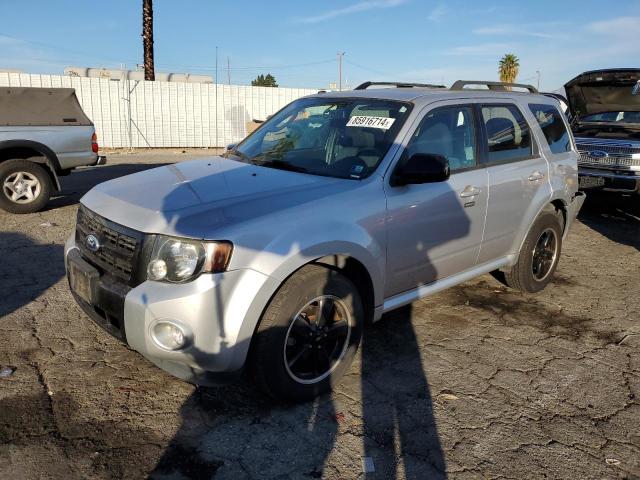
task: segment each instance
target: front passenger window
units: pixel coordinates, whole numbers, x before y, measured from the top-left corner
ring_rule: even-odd
[[[438,154],[447,158],[452,172],[463,169],[470,168],[476,166],[475,145],[475,133],[473,121],[473,113],[471,107],[461,107],[457,106],[439,108],[427,113],[407,145],[407,157],[417,154]]]

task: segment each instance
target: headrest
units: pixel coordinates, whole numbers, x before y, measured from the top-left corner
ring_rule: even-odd
[[[490,139],[496,137],[503,137],[509,134],[513,134],[515,130],[515,127],[512,121],[506,118],[501,117],[489,119],[486,123],[487,134]]]

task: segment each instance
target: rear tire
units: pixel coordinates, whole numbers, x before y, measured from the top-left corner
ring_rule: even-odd
[[[517,263],[509,270],[504,272],[503,281],[510,287],[528,293],[535,293],[544,289],[553,277],[560,257],[562,244],[562,228],[560,218],[555,211],[545,210],[538,217],[533,224],[522,246]]]
[[[361,299],[357,289],[350,280],[338,272],[318,265],[307,265],[286,280],[266,308],[254,337],[250,359],[250,366],[256,382],[266,393],[280,401],[306,401],[330,390],[339,380],[352,362],[361,341],[364,311]],[[320,309],[323,313],[318,315]]]
[[[0,163],[0,208],[10,213],[21,214],[34,213],[44,208],[50,197],[53,186],[48,172],[39,164],[24,159],[14,159]]]

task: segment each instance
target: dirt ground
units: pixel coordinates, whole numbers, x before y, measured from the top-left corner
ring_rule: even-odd
[[[64,193],[51,201],[48,211],[24,216],[0,215],[0,478],[189,478],[194,479],[321,478],[338,479],[447,478],[640,478],[640,200],[608,195],[591,195],[566,242],[555,283],[537,296],[520,295],[485,276],[404,308],[366,329],[361,355],[334,394],[298,407],[274,405],[246,382],[217,388],[195,388],[166,374],[92,324],[73,301],[64,278],[63,243],[73,228],[78,201],[83,192],[98,182],[162,163],[213,153],[209,151],[110,154],[108,166],[84,169],[64,179]]]

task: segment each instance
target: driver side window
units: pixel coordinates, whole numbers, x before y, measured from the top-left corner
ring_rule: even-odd
[[[452,106],[435,109],[427,113],[414,133],[407,146],[406,151],[409,157],[415,154],[435,154],[444,156],[449,162],[451,172],[474,167],[476,166],[476,144],[473,111],[471,107],[461,106]]]

